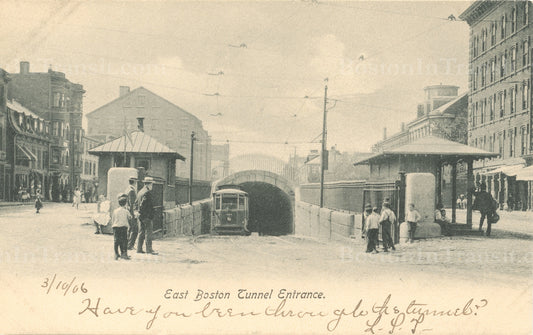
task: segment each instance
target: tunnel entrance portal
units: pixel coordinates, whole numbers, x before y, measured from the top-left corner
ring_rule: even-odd
[[[244,191],[248,193],[249,197],[249,220],[248,229],[252,232],[257,232],[261,235],[283,235],[292,233],[293,212],[291,200],[289,196],[276,186],[262,182],[247,182],[239,185]]]
[[[249,196],[249,218],[248,229],[252,232],[256,232],[262,235],[282,235],[294,233],[293,215],[294,217],[294,192],[291,184],[284,178],[272,172],[256,170],[250,170],[239,172],[224,178],[213,183],[212,192],[219,186],[231,184],[240,186]]]

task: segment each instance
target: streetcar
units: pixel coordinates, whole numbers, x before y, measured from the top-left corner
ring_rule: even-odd
[[[247,193],[235,185],[227,185],[221,187],[212,194],[212,200],[211,233],[217,235],[250,235],[250,231],[248,230],[249,214],[249,198]]]

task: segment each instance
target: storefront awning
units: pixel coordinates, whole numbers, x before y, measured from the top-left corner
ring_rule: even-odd
[[[489,171],[484,174],[488,175],[492,175],[495,174],[502,173],[508,176],[516,176],[520,171],[524,169],[524,165],[522,164],[517,164],[519,165],[514,165],[502,166],[493,170]]]
[[[533,181],[533,166],[528,166],[530,167],[522,168],[516,175],[516,180],[525,181]]]
[[[22,155],[22,157],[18,157],[18,155],[17,154],[17,158],[22,159],[26,159],[34,161],[37,161],[37,157],[28,149],[24,146],[22,145],[18,145],[17,143],[17,148],[20,150],[16,153],[19,153],[19,151]]]

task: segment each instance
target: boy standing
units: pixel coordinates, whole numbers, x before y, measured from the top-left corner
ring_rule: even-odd
[[[378,208],[374,207],[373,209],[367,209],[367,216],[365,222],[365,227],[367,242],[367,248],[366,252],[368,253],[372,252],[373,253],[378,253],[377,248],[377,244],[379,229],[379,221],[380,217],[378,213]]]
[[[409,209],[406,216],[406,220],[408,224],[409,239],[410,243],[413,243],[415,235],[417,224],[421,218],[421,216],[417,210],[415,208],[414,202],[409,204]]]
[[[131,216],[129,212],[126,208],[126,205],[128,200],[126,194],[119,194],[118,199],[119,207],[113,211],[112,221],[112,225],[114,236],[114,241],[115,261],[120,257],[127,260],[131,258],[127,254],[127,245],[128,241],[127,237],[127,233]],[[118,251],[120,246],[120,256]]]
[[[388,201],[384,201],[382,209],[381,214],[379,221],[381,225],[382,229],[382,236],[383,246],[384,252],[388,252],[389,246],[392,250],[396,250],[393,242],[392,235],[391,227],[396,221],[396,217],[394,213],[390,208],[390,204]]]

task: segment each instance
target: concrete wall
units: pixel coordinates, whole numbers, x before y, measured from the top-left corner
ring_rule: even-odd
[[[170,209],[164,211],[163,226],[163,237],[190,236],[196,236],[202,234],[206,234],[210,232],[211,206],[211,199],[205,199],[203,200],[194,202],[192,205],[183,205]]]
[[[363,206],[363,190],[365,182],[363,181],[343,181],[339,182],[329,182],[324,184],[324,206],[328,208],[336,209],[354,212],[360,212]],[[300,186],[300,200],[315,205],[319,205],[320,195],[320,186],[317,182],[310,184],[304,184]]]
[[[361,241],[361,215],[349,211],[335,210],[328,208],[321,208],[315,205],[298,200],[295,204],[295,234],[315,238],[324,241],[344,240],[353,237],[355,241]]]

